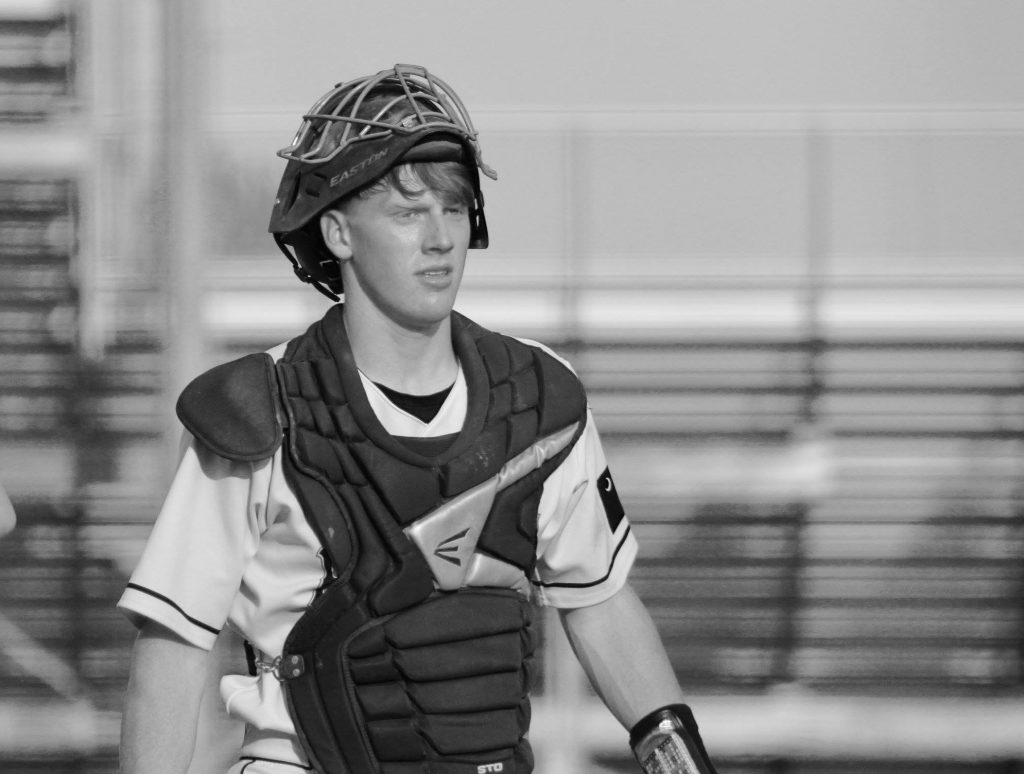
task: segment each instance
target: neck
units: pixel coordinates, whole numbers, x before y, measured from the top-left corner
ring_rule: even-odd
[[[413,329],[404,327],[383,315],[346,303],[343,314],[346,330],[357,367],[371,380],[397,391],[413,395],[436,393],[450,386],[457,376],[458,366],[451,339],[451,316],[431,326]]]

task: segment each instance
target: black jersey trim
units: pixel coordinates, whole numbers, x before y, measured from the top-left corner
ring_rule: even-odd
[[[216,635],[220,634],[220,630],[205,623],[187,614],[182,608],[169,598],[152,590],[134,583],[129,582],[126,587],[153,597],[163,602],[174,609],[190,623]]]
[[[607,580],[610,576],[614,568],[617,557],[624,546],[627,538],[631,531],[631,525],[628,525],[614,552],[606,574],[602,578],[589,582],[581,583],[561,582],[545,582],[531,579],[531,583],[536,586],[546,588],[589,588],[599,585]]]
[[[292,767],[305,771],[313,771],[313,767],[302,764],[275,759],[252,756],[241,756],[238,761],[246,761],[241,771],[244,772],[252,764],[258,762],[263,762]]]

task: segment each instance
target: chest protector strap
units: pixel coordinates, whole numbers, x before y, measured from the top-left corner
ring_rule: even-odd
[[[331,579],[287,637],[280,669],[290,710],[312,765],[325,774],[440,774],[529,774],[534,766],[527,738],[534,638],[531,603],[520,592],[535,563],[538,506],[544,481],[567,455],[584,429],[586,399],[575,375],[547,353],[453,315],[453,341],[470,389],[464,427],[444,452],[426,457],[385,432],[368,403],[347,342],[339,306],[293,343],[277,366],[286,433],[286,474],[323,546]]]

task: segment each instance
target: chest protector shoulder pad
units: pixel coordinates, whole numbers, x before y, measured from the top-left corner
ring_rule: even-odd
[[[219,365],[196,377],[181,393],[176,406],[177,415],[187,430],[217,454],[231,460],[253,462],[270,458],[282,443],[281,413],[274,362],[269,355],[261,353],[248,355],[234,361]]]

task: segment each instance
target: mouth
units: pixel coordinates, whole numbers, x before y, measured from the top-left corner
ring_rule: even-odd
[[[428,266],[415,274],[423,286],[435,291],[444,291],[450,288],[454,282],[454,272],[453,267],[446,265]]]
[[[421,276],[429,278],[440,278],[448,276],[453,272],[450,266],[441,265],[428,267],[417,272]]]

